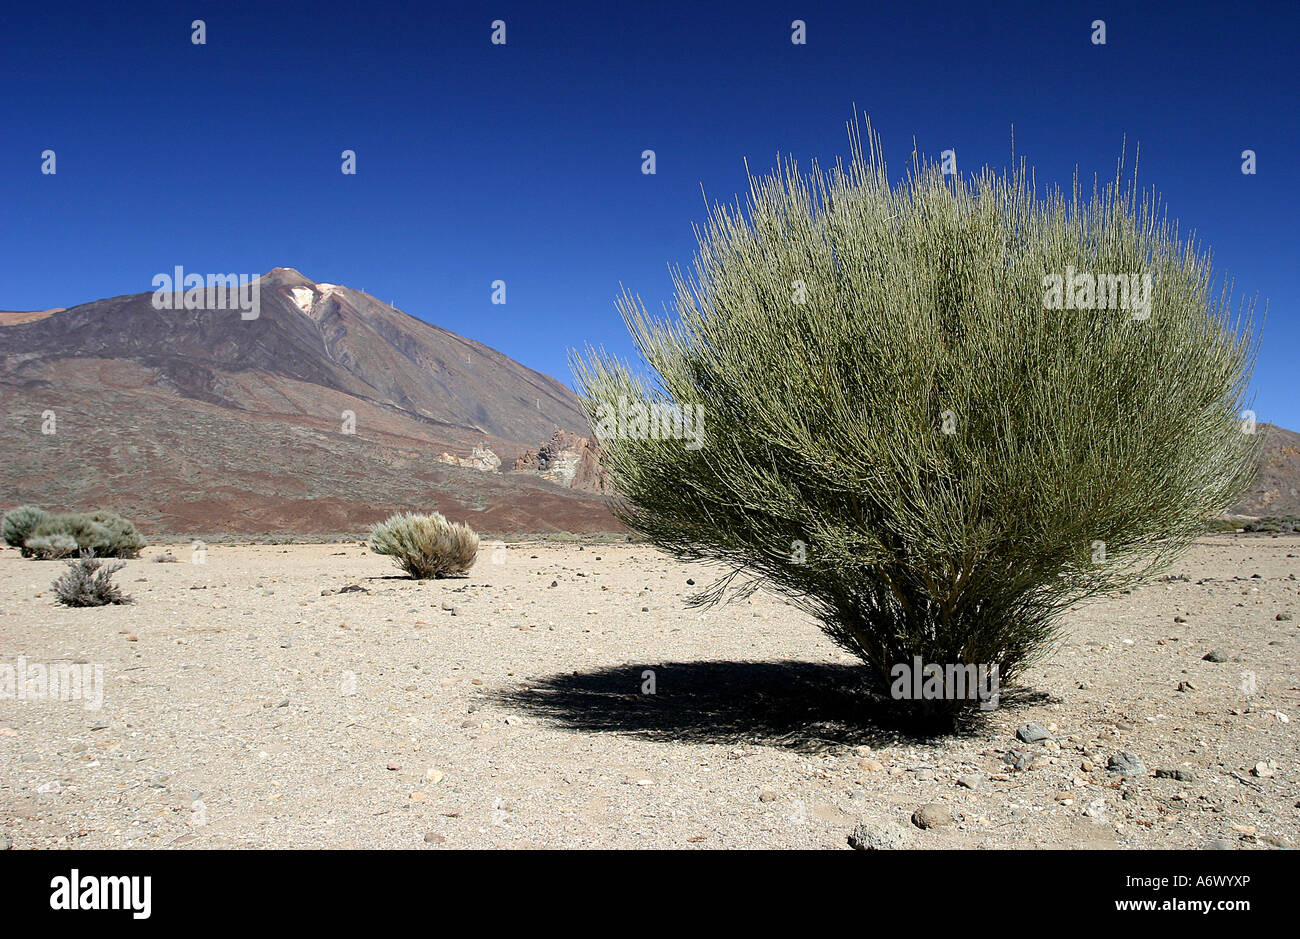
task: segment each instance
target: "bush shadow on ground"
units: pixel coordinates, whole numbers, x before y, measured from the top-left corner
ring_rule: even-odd
[[[547,676],[518,687],[490,692],[496,704],[575,731],[615,733],[663,742],[780,746],[803,751],[829,750],[864,745],[874,748],[897,744],[922,743],[950,735],[980,731],[990,713],[975,711],[957,724],[936,729],[932,724],[918,725],[891,699],[874,691],[867,669],[863,666],[795,661],[699,661],[631,664]],[[1021,707],[1046,701],[1047,694],[1026,689],[1003,690],[1001,707]],[[655,694],[642,693],[646,670],[653,671]]]

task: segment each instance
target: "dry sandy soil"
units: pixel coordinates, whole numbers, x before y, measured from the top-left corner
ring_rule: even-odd
[[[314,847],[421,848],[511,847],[842,848],[859,821],[878,838],[913,847],[1279,847],[1300,842],[1297,672],[1300,536],[1206,537],[1160,583],[1075,611],[1055,652],[1027,676],[1033,695],[995,711],[984,729],[964,737],[909,739],[871,722],[875,707],[856,690],[854,663],[830,644],[808,618],[768,595],[698,613],[682,601],[712,574],[637,545],[512,544],[502,553],[487,545],[468,579],[413,583],[358,545],[209,546],[205,563],[152,564],[153,547],[117,576],[137,601],[122,607],[71,610],[54,604],[48,583],[63,567],[0,551],[0,664],[81,662],[104,667],[103,708],[77,701],[0,699],[0,847]],[[953,822],[922,831],[910,818],[925,803],[945,807]],[[1146,773],[1123,778],[1106,767],[1119,750],[1137,754]],[[1055,738],[1032,746],[1016,740],[1017,728],[1032,720]],[[655,695],[641,693],[646,670],[654,671]],[[1025,755],[1018,770],[1005,761],[1011,749]],[[369,592],[322,594],[355,583]]]

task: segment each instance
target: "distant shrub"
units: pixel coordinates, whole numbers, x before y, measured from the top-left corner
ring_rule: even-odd
[[[24,556],[29,556],[25,543],[32,530],[48,515],[41,509],[32,505],[24,505],[11,510],[5,514],[0,530],[6,544],[21,550]]]
[[[1287,517],[1266,517],[1245,523],[1241,526],[1245,532],[1266,533],[1294,533],[1300,530],[1300,517],[1289,516]]]
[[[421,515],[397,514],[374,526],[370,534],[369,546],[374,552],[392,557],[397,565],[416,579],[441,578],[466,572],[475,562],[479,538],[467,525],[450,522],[440,514]]]
[[[1220,518],[1207,521],[1206,526],[1207,531],[1212,532],[1236,532],[1239,528],[1243,528],[1243,523],[1230,519],[1224,519]]]
[[[81,552],[97,557],[135,558],[146,543],[133,523],[111,512],[97,511],[93,513],[68,513],[47,515],[32,528],[24,543],[28,553],[40,559],[58,558]],[[69,538],[73,543],[72,549],[67,551]]]
[[[118,586],[111,581],[112,576],[126,565],[120,561],[105,567],[103,560],[84,556],[77,560],[68,562],[68,570],[52,584],[58,601],[71,607],[89,607],[132,602],[132,597],[123,594]]]

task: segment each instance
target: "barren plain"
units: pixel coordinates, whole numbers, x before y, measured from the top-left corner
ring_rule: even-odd
[[[0,700],[0,848],[821,848],[848,849],[850,840],[900,848],[1276,848],[1300,842],[1299,786],[1300,536],[1216,535],[1203,538],[1160,582],[1071,612],[1055,649],[974,733],[936,738],[909,737],[878,722],[879,706],[860,691],[858,666],[784,599],[765,594],[700,612],[684,601],[717,572],[671,560],[645,544],[487,543],[467,578],[415,583],[359,544],[209,546],[200,564],[185,548],[150,547],[116,576],[134,604],[72,610],[55,604],[49,583],[64,567],[0,550],[0,667],[102,666],[103,701],[54,699],[20,680]],[[1050,737],[1026,744],[1016,732],[1032,722]],[[152,563],[171,549],[179,563]]]

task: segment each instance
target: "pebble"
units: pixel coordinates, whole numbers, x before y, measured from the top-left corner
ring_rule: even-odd
[[[759,801],[765,803],[770,803],[776,799],[776,793],[769,790],[760,791],[759,797]]]
[[[1251,774],[1259,778],[1270,778],[1276,776],[1276,769],[1270,763],[1261,761],[1252,768]]]
[[[445,843],[446,840],[445,836],[435,832],[430,831],[425,834],[423,838],[425,843],[434,844],[440,844]]]
[[[932,803],[919,806],[912,815],[912,823],[922,829],[931,829],[952,824],[953,820],[950,810],[947,806]]]
[[[1043,727],[1039,724],[1031,722],[1024,725],[1017,730],[1016,735],[1021,741],[1030,744],[1038,743],[1047,740],[1052,739],[1052,735]]]
[[[873,759],[865,759],[858,762],[858,767],[863,770],[869,772],[876,772],[883,771],[885,767],[881,762]]]
[[[1121,751],[1109,757],[1108,770],[1123,777],[1140,776],[1145,776],[1147,772],[1146,767],[1138,756],[1130,751]]]
[[[959,785],[971,790],[977,790],[982,784],[982,780],[980,776],[972,774],[968,774],[959,777],[957,781]]]
[[[1293,614],[1290,612],[1281,612],[1276,615],[1275,618],[1276,621],[1291,621],[1293,618]]]
[[[1155,775],[1158,778],[1169,778],[1184,782],[1190,782],[1195,781],[1195,774],[1191,771],[1179,768],[1162,768],[1156,770]]]
[[[1026,771],[1032,768],[1033,758],[1029,754],[1025,754],[1015,750],[1011,750],[1004,756],[1003,761],[1017,770],[1022,771]]]
[[[1229,661],[1227,654],[1218,648],[1207,653],[1203,656],[1203,660],[1215,663],[1224,663]]]
[[[895,822],[886,820],[878,822],[859,822],[848,838],[849,845],[856,850],[866,851],[871,850],[896,850],[906,848],[910,839],[909,833]]]

